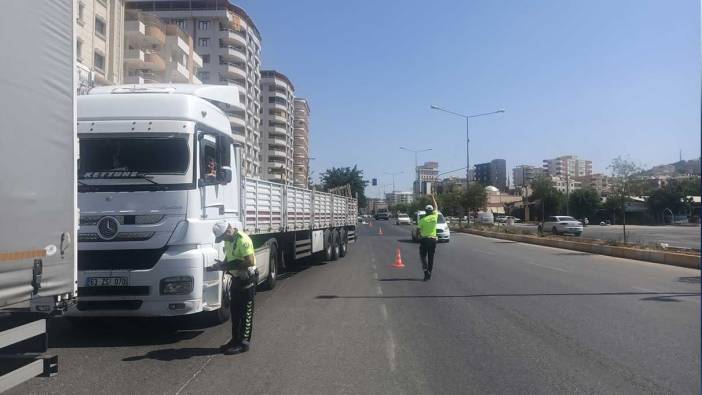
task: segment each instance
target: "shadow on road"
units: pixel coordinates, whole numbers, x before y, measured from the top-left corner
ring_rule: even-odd
[[[661,292],[597,292],[595,293],[526,293],[504,294],[479,294],[457,295],[403,295],[389,296],[371,295],[367,296],[359,295],[351,295],[347,296],[339,295],[319,295],[314,298],[319,299],[410,299],[433,298],[437,299],[466,298],[505,297],[542,297],[565,296],[649,296],[640,300],[649,301],[659,301],[664,302],[679,301],[674,298],[680,297],[695,296],[700,296],[700,293]]]
[[[679,277],[677,281],[679,282],[696,284],[700,284],[700,276],[696,276],[694,277]]]
[[[493,243],[498,244],[516,244],[519,242],[513,241],[493,241]]]
[[[558,253],[554,255],[561,256],[589,256],[594,254],[582,252],[561,252],[563,253]]]
[[[423,279],[419,278],[386,278],[382,279],[378,279],[378,281],[386,282],[405,281],[423,281]]]
[[[128,362],[139,361],[149,359],[163,361],[185,360],[194,357],[221,354],[220,348],[182,348],[178,349],[166,349],[151,351],[144,355],[128,357],[121,360]]]
[[[411,239],[399,239],[396,241],[403,243],[404,243],[419,244],[417,243]]]
[[[182,320],[166,319],[130,319],[126,318],[84,319],[69,321],[63,318],[57,318],[49,321],[49,331],[53,334],[49,338],[49,347],[54,348],[110,347],[122,347],[172,344],[184,340],[193,339],[205,331],[200,329],[202,325]]]

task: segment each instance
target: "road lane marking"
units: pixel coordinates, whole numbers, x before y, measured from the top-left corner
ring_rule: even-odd
[[[549,266],[536,263],[525,260],[525,261],[522,262],[524,263],[540,267],[547,269],[559,271],[564,272],[569,272],[568,270],[560,268],[554,267]]]
[[[388,322],[388,313],[387,308],[385,304],[381,304],[380,307],[381,312],[383,316],[384,321]]]
[[[376,285],[376,290],[378,294],[378,295],[382,295],[383,293],[381,288],[380,285]]]
[[[374,279],[377,280],[378,280],[378,274],[377,273],[373,273]]]
[[[188,380],[176,391],[175,395],[179,395],[200,373],[204,370],[214,357],[215,356],[210,356],[200,368],[194,373],[192,377]]]
[[[372,264],[372,267],[375,271],[377,268],[375,264]]]
[[[396,346],[393,335],[391,331],[388,326],[386,326],[387,342],[386,346],[386,350],[388,357],[390,369],[393,373],[396,369]]]

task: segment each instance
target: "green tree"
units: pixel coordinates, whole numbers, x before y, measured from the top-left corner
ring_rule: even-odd
[[[583,219],[585,217],[592,217],[600,205],[600,197],[596,190],[589,188],[574,190],[570,195],[569,202],[570,211],[575,218]]]
[[[459,211],[463,208],[463,202],[464,196],[462,192],[463,191],[456,190],[449,192],[440,194],[436,196],[437,202],[442,212],[446,215],[454,216],[459,215]]]
[[[545,177],[539,177],[532,181],[531,185],[532,191],[529,201],[535,203],[534,208],[539,214],[542,219],[549,215],[555,215],[559,214],[561,209],[565,203],[565,196],[555,188],[553,183],[550,178],[543,176]]]
[[[626,224],[626,201],[632,193],[632,185],[637,185],[636,180],[636,175],[642,172],[641,166],[632,161],[619,156],[613,160],[608,167],[612,173],[613,181],[609,198],[611,197],[617,203],[621,204],[620,210],[622,214],[623,234],[623,242],[627,243]]]
[[[347,167],[341,167],[339,168],[333,167],[321,173],[322,186],[324,190],[328,190],[332,188],[349,184],[354,198],[358,193],[359,205],[362,208],[366,206],[365,188],[368,182],[363,179],[363,171],[358,169],[355,164],[353,168]]]
[[[483,186],[476,182],[469,183],[469,185],[463,197],[463,208],[468,212],[480,210],[485,208],[487,203],[487,194]]]
[[[665,187],[655,191],[647,198],[647,205],[651,213],[658,222],[664,222],[664,212],[667,208],[674,214],[679,214],[684,213],[690,210],[691,200],[687,198],[687,194],[684,186],[680,185],[670,184]]]

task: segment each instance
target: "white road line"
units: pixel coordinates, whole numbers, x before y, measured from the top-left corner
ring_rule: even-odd
[[[386,331],[388,339],[387,338],[386,350],[390,366],[390,369],[393,373],[396,369],[396,346],[393,335],[390,329],[386,326],[387,330]]]
[[[540,264],[534,262],[526,261],[526,260],[521,262],[540,267],[547,269],[559,271],[564,272],[569,272],[568,270],[560,268],[554,267],[549,266]]]
[[[375,271],[377,268],[375,264],[372,264],[372,267]]]
[[[200,368],[194,373],[192,377],[188,380],[176,391],[175,395],[179,395],[200,373],[204,370],[214,357],[215,356],[210,356]]]
[[[373,273],[374,279],[377,280],[378,280],[378,274],[377,273]]]
[[[376,285],[376,290],[378,294],[378,295],[382,295],[383,293],[381,288],[380,285]]]
[[[383,316],[383,318],[387,323],[388,319],[388,313],[387,308],[385,304],[381,304],[380,307],[381,312]]]

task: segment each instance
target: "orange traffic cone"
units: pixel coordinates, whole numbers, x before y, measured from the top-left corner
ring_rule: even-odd
[[[400,249],[398,248],[397,247],[395,261],[393,265],[392,266],[396,268],[404,268],[405,266],[402,261],[401,256]]]
[[[372,222],[369,221],[368,223],[370,228],[371,227],[373,226]]]
[[[379,227],[379,233],[377,234],[382,235],[383,235],[383,232],[381,227]]]

